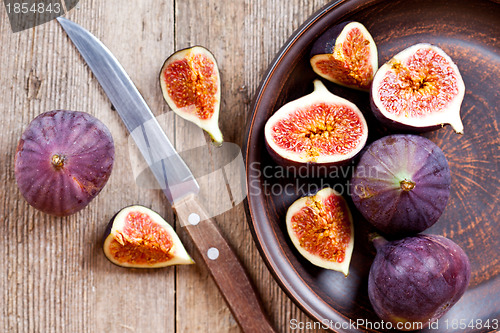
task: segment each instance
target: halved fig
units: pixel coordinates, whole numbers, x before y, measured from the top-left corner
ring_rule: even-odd
[[[15,176],[20,192],[29,204],[40,211],[57,216],[67,216],[75,213],[87,206],[93,198],[97,196],[108,181],[113,166],[115,149],[110,131],[100,120],[85,112],[61,110],[56,110],[43,113],[33,119],[24,132],[18,144],[15,156]]]
[[[315,73],[328,80],[344,86],[361,90],[368,91],[372,82],[374,75],[378,68],[378,56],[376,44],[367,29],[360,22],[345,22],[326,31],[314,44],[311,51],[310,63]]]
[[[394,128],[417,131],[425,131],[439,128],[449,123],[457,133],[463,134],[463,126],[460,116],[460,108],[465,94],[465,86],[458,68],[449,56],[439,47],[426,43],[422,43],[411,46],[396,55],[379,69],[374,78],[371,90],[371,106],[376,117],[384,123]]]
[[[309,164],[328,166],[346,163],[356,155],[365,145],[368,134],[368,128],[364,116],[354,104],[329,92],[320,80],[314,80],[314,92],[283,105],[279,110],[275,112],[265,125],[265,139],[268,150],[277,163],[285,166]]]
[[[171,226],[157,213],[143,206],[137,205],[133,205],[122,209],[113,217],[109,223],[105,234],[103,246],[104,253],[109,260],[115,264],[124,267],[147,268],[153,268],[164,267],[172,265],[178,265],[193,264],[194,262],[188,254],[179,238]]]
[[[183,49],[176,52],[166,59],[160,71],[160,86],[165,100],[171,109],[178,115],[187,120],[191,121],[209,133],[213,141],[218,144],[222,143],[223,137],[218,125],[221,95],[221,87],[220,76],[217,63],[215,58],[211,52],[202,46],[194,46],[194,47]]]
[[[431,141],[421,136],[405,134],[398,134],[384,137],[374,142],[363,152],[355,169],[350,186],[351,197],[355,205],[365,218],[377,228],[385,233],[394,235],[418,233],[428,228],[436,222],[442,214],[447,204],[450,193],[451,176],[447,160],[440,148]]]
[[[325,188],[311,196],[303,197],[294,202],[288,209],[286,216],[286,224],[289,235],[294,245],[302,256],[316,266],[341,272],[347,277],[354,244],[354,232],[352,216],[346,202],[342,196],[331,188]]]

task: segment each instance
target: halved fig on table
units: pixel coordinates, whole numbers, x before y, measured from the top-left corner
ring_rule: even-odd
[[[374,75],[378,68],[378,56],[376,44],[367,29],[360,22],[345,22],[326,31],[314,44],[311,51],[310,63],[315,73],[328,80],[344,86],[360,90],[368,91],[372,82]]]
[[[178,265],[193,264],[194,262],[186,251],[181,241],[171,226],[157,213],[143,206],[137,205],[124,208],[113,217],[109,223],[105,234],[103,246],[104,252],[107,258],[112,262],[117,265],[125,267],[146,268],[155,268],[173,265]]]
[[[33,119],[24,132],[18,144],[15,156],[15,176],[20,192],[29,204],[40,211],[57,216],[66,216],[76,213],[86,206],[98,195],[109,179],[113,165],[115,152],[113,139],[109,130],[100,120],[85,112],[62,110],[56,110],[43,113]]]
[[[347,277],[354,244],[354,232],[352,216],[346,202],[342,196],[331,188],[325,188],[314,195],[303,197],[294,202],[289,208],[286,215],[286,224],[289,235],[294,245],[302,256],[316,266],[341,272]]]
[[[388,234],[399,235],[417,233],[423,231],[436,223],[446,207],[450,194],[451,176],[447,160],[441,149],[430,140],[420,136],[405,134],[397,134],[384,137],[374,142],[362,153],[351,180],[350,191],[353,202],[364,217],[378,229]]]
[[[396,55],[379,69],[374,78],[371,90],[371,106],[376,117],[388,126],[400,129],[418,131],[425,131],[439,128],[449,123],[457,133],[463,134],[463,126],[460,116],[460,108],[465,94],[465,86],[458,68],[449,56],[439,47],[426,43],[422,43],[411,46]]]
[[[183,118],[196,124],[208,133],[216,144],[222,144],[223,137],[218,125],[221,96],[221,87],[220,76],[217,63],[215,58],[211,52],[202,46],[194,46],[194,47],[183,49],[176,52],[166,59],[160,71],[160,86],[165,100],[171,109],[177,114]]]
[[[356,105],[329,92],[320,80],[314,80],[314,92],[284,105],[270,117],[265,126],[265,138],[267,149],[278,164],[286,166],[297,166],[307,164],[318,166],[328,166],[344,164],[354,157],[365,145],[368,134],[368,128],[364,117]]]

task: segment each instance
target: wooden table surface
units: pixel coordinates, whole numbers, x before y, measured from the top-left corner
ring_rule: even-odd
[[[201,261],[189,237],[178,224],[168,202],[159,190],[145,188],[136,183],[130,161],[127,132],[98,83],[57,22],[53,21],[18,33],[12,33],[5,7],[0,6],[0,19],[0,184],[0,332],[240,332],[239,328],[206,270],[201,264],[150,270],[126,269],[113,265],[102,255],[101,240],[108,221],[120,208],[133,204],[141,204],[153,208],[173,224],[194,260]],[[157,76],[163,61],[176,50],[198,44],[208,47],[218,59],[222,80],[222,108],[219,122],[226,141],[241,145],[253,96],[265,71],[277,52],[290,35],[308,17],[329,1],[323,0],[207,0],[112,0],[102,1],[82,0],[65,16],[86,28],[102,40],[121,62],[156,115],[168,114],[170,110],[161,96]],[[109,181],[98,197],[83,210],[72,216],[64,218],[52,217],[32,209],[23,199],[16,185],[13,165],[17,142],[29,122],[40,113],[55,109],[81,110],[96,116],[111,129],[116,149],[115,165]],[[255,284],[273,324],[282,332],[293,332],[291,321],[312,325],[311,321],[280,289],[261,258],[251,235],[243,203],[216,217],[223,233],[234,248]],[[189,145],[194,128],[178,117],[167,128],[178,150]]]

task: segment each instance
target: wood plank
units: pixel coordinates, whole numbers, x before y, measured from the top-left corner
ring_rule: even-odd
[[[131,173],[128,148],[128,137],[116,113],[112,111],[108,100],[68,39],[55,21],[13,35],[5,18],[1,18],[2,54],[9,54],[8,60],[0,64],[2,86],[0,98],[4,112],[2,119],[2,137],[1,182],[2,257],[5,261],[0,270],[3,297],[0,330],[7,332],[136,332],[140,331],[157,332],[174,331],[174,320],[169,314],[175,313],[175,268],[156,270],[128,270],[113,265],[102,255],[101,240],[107,222],[116,211],[124,206],[139,203],[154,208],[172,222],[172,211],[159,191],[146,190],[136,185]],[[12,166],[15,148],[23,129],[30,120],[44,111],[59,108],[82,110],[97,116],[109,127],[115,140],[116,160],[111,178],[102,192],[86,209],[68,218],[49,217],[30,208],[22,198],[15,184]],[[173,44],[173,1],[164,1],[160,7],[154,1],[137,1],[132,8],[119,1],[98,2],[81,0],[80,8],[72,11],[68,17],[90,30],[108,46],[120,60],[154,110],[161,109],[163,105],[156,79],[158,69],[150,66],[161,62],[162,50]]]

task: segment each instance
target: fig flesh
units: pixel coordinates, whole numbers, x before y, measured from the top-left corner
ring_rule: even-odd
[[[465,94],[465,86],[458,68],[449,56],[439,47],[426,43],[422,43],[411,46],[396,55],[379,69],[374,78],[371,90],[371,107],[376,117],[389,126],[400,129],[418,131],[425,131],[439,128],[449,123],[457,133],[463,134],[463,126],[460,116],[460,108]]]
[[[288,233],[294,245],[302,256],[316,266],[341,272],[347,277],[354,244],[354,232],[352,216],[345,200],[341,195],[331,188],[325,188],[311,196],[303,197],[295,201],[288,209],[286,216],[286,222]]]
[[[424,328],[444,315],[462,296],[468,287],[471,273],[470,264],[466,253],[455,243],[446,237],[434,235],[420,235],[390,242],[380,237],[374,239],[374,243],[377,253],[370,270],[368,282],[368,293],[370,301],[377,315],[383,320],[392,323],[394,328],[405,330],[413,330],[417,328]]]
[[[265,126],[265,140],[268,151],[277,163],[285,166],[310,164],[328,166],[347,163],[364,147],[368,134],[368,128],[364,116],[354,104],[329,92],[320,80],[314,80],[314,92],[309,94],[284,105],[270,117]]]
[[[378,229],[388,234],[399,235],[421,232],[435,223],[443,212],[447,204],[450,192],[451,177],[447,160],[439,147],[431,141],[421,136],[405,134],[396,134],[384,137],[374,142],[362,153],[351,180],[350,191],[353,202],[364,217]]]
[[[171,226],[157,213],[143,206],[137,205],[133,205],[125,208],[119,211],[111,220],[105,233],[103,248],[105,254],[108,259],[115,264],[123,267],[146,268],[156,268],[177,265],[193,264],[194,262],[188,254],[179,238]]]
[[[315,73],[324,78],[340,85],[360,90],[369,91],[374,75],[378,68],[378,56],[376,44],[367,29],[360,22],[345,22],[326,31],[314,44],[311,51],[310,63]]]
[[[166,59],[160,71],[160,86],[165,100],[171,109],[177,114],[183,118],[194,123],[207,132],[216,144],[221,144],[224,140],[218,124],[221,96],[221,87],[220,76],[217,63],[215,58],[211,52],[202,46],[194,46],[194,47],[183,49],[176,52]]]
[[[114,160],[114,144],[110,131],[101,121],[87,113],[77,111],[57,110],[45,112],[33,119],[24,132],[18,144],[15,156],[15,177],[21,193],[29,204],[40,211],[57,216],[65,216],[73,214],[87,206],[92,199],[96,197],[105,185],[111,173]]]

